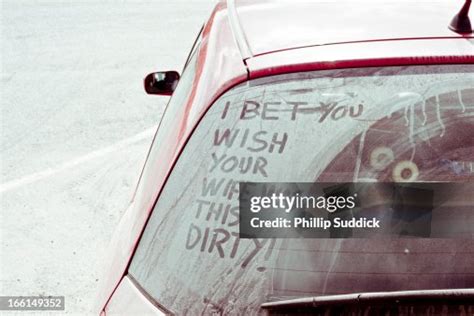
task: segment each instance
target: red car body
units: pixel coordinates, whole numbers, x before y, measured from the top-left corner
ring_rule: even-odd
[[[294,72],[343,68],[433,64],[465,64],[474,62],[474,40],[472,34],[457,34],[448,28],[449,21],[460,9],[462,1],[386,3],[380,1],[369,3],[344,2],[340,3],[252,1],[238,0],[218,3],[203,28],[198,54],[197,70],[191,90],[182,106],[176,113],[175,124],[167,130],[157,146],[151,147],[132,202],[123,217],[114,235],[110,250],[111,264],[98,299],[100,311],[108,312],[110,303],[115,296],[125,297],[133,292],[133,284],[126,285],[127,290],[122,289],[121,281],[127,274],[127,269],[154,206],[166,181],[187,141],[205,113],[217,98],[230,88],[249,79]],[[146,305],[146,297],[143,297],[141,304]],[[134,303],[130,302],[126,308],[132,308]]]

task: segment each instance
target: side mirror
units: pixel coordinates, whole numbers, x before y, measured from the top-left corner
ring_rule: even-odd
[[[172,95],[172,94],[176,87],[180,78],[179,72],[174,71],[167,71],[163,72],[157,72],[151,73],[146,76],[144,80],[144,88],[147,94],[164,95]]]

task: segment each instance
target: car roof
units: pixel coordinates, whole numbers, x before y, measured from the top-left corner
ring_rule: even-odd
[[[231,0],[226,2],[230,21],[240,49],[244,58],[290,49],[312,46],[342,43],[363,42],[383,40],[440,38],[458,38],[463,36],[448,29],[449,22],[460,9],[465,1],[459,0],[449,0],[433,2],[419,1],[385,1],[381,0],[371,1],[343,0],[330,2],[326,1],[317,1],[280,0],[276,1],[262,0]]]

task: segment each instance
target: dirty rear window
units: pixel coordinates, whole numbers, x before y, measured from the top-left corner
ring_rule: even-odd
[[[246,82],[228,91],[213,104],[188,142],[161,194],[130,266],[129,273],[160,305],[177,314],[259,314],[261,303],[277,299],[360,292],[474,287],[474,241],[470,240],[405,238],[389,240],[331,239],[238,239],[238,185],[240,181],[255,182],[393,182],[440,181],[457,182],[474,181],[474,65],[443,65],[354,69],[308,72],[275,76]]]

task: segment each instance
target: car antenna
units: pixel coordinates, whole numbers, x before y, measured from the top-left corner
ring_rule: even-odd
[[[457,15],[455,15],[451,22],[448,28],[457,33],[464,34],[473,33],[472,29],[471,24],[469,17],[469,11],[471,3],[471,0],[466,0],[463,6]]]

